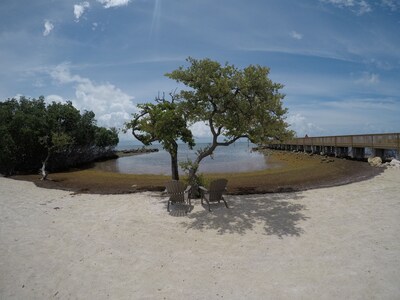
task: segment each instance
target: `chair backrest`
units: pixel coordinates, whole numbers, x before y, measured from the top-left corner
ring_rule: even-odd
[[[226,179],[218,179],[216,180],[215,180],[210,183],[209,192],[210,197],[209,201],[218,201],[222,199],[223,194],[226,190],[226,188],[228,180]]]
[[[166,185],[167,193],[169,194],[171,202],[184,202],[184,196],[185,186],[182,182],[175,180],[173,180],[168,182],[167,181]]]

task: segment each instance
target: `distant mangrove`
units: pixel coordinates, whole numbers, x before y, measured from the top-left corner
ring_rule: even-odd
[[[42,95],[38,99],[22,97],[18,100],[14,98],[0,102],[0,173],[6,175],[24,172],[35,172],[40,170],[43,180],[47,175],[47,170],[52,171],[65,169],[76,166],[109,156],[114,155],[114,148],[119,143],[118,133],[115,128],[109,129],[97,126],[94,112],[85,110],[82,114],[70,101],[63,103],[52,102],[48,105]]]

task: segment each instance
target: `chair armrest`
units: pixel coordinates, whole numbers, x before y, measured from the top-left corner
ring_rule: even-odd
[[[208,191],[205,187],[201,186],[199,186],[199,189],[204,192],[207,193],[208,193]]]
[[[184,192],[186,193],[190,191],[192,187],[191,186],[190,184],[189,186],[187,186],[186,190]]]

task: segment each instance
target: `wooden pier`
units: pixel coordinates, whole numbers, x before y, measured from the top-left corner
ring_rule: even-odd
[[[399,158],[400,148],[400,133],[385,133],[381,134],[348,135],[338,136],[329,136],[313,137],[295,138],[284,142],[274,141],[267,142],[267,148],[292,151],[299,151],[339,157],[349,157],[357,159],[364,159],[368,157],[378,156],[384,159],[390,157],[394,157]]]

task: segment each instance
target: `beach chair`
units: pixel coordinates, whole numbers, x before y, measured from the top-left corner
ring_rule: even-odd
[[[223,196],[223,193],[226,192],[227,180],[225,179],[219,179],[211,182],[208,191],[205,187],[201,186],[199,187],[201,195],[201,203],[203,206],[203,200],[207,201],[209,211],[211,212],[210,206],[210,202],[216,202],[220,203],[221,199],[223,201],[227,209],[228,208],[229,208]]]
[[[184,184],[182,182],[175,180],[173,180],[166,183],[166,192],[169,197],[168,203],[167,206],[167,210],[169,213],[170,209],[170,202],[172,206],[172,204],[179,203],[183,204],[187,203],[190,207],[191,203],[189,195],[189,192],[191,188],[191,186],[189,186],[185,188]]]

